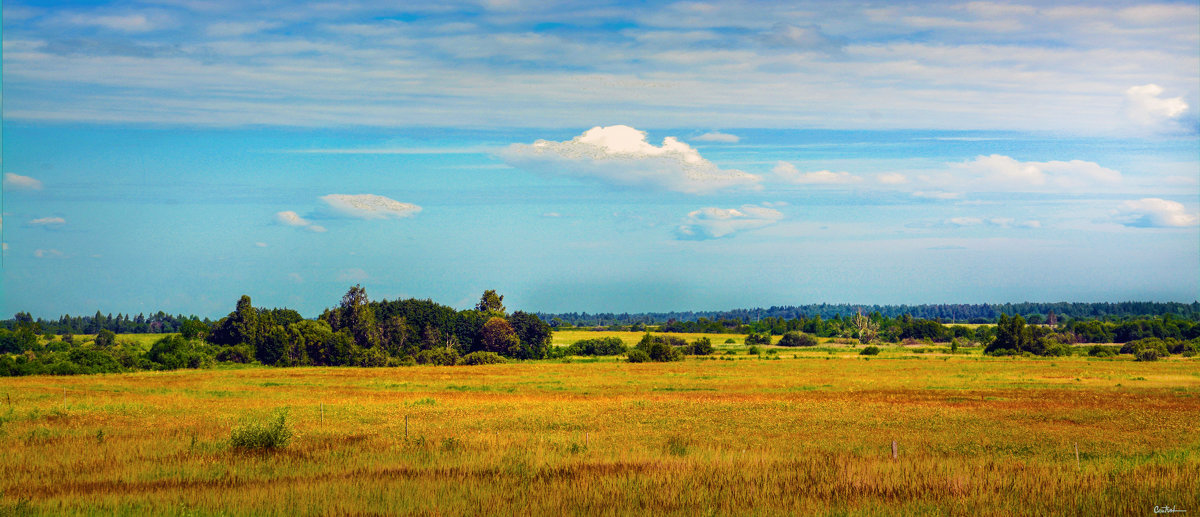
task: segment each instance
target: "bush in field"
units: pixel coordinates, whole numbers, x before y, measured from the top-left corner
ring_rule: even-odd
[[[1133,354],[1136,356],[1143,350],[1151,349],[1156,351],[1158,357],[1169,356],[1169,351],[1167,345],[1163,340],[1156,338],[1146,338],[1125,343],[1120,349],[1120,353],[1125,354]]]
[[[1112,357],[1116,355],[1118,350],[1116,347],[1098,345],[1094,345],[1088,348],[1088,355],[1094,357]]]
[[[860,351],[860,355],[878,355],[880,352],[880,348],[876,346],[868,346]]]
[[[417,364],[428,365],[456,365],[459,359],[459,355],[457,351],[452,348],[446,347],[441,347],[420,351],[414,358]]]
[[[680,348],[687,346],[686,340],[676,336],[657,336],[646,333],[639,342],[636,348],[646,353],[650,360],[658,362],[662,362],[679,361],[683,360],[683,353]]]
[[[286,422],[286,413],[280,411],[274,419],[268,422],[253,421],[232,430],[230,440],[230,447],[244,451],[264,452],[285,448],[294,434]]]
[[[1139,350],[1136,354],[1136,360],[1139,361],[1149,362],[1150,361],[1157,361],[1161,355],[1157,349],[1153,348],[1146,348]]]
[[[648,362],[651,360],[649,355],[645,351],[638,349],[633,349],[628,352],[627,357],[628,362],[635,363],[639,363]]]
[[[707,337],[701,337],[690,344],[685,346],[681,350],[684,354],[691,355],[709,355],[713,353],[714,349],[711,340]]]
[[[792,331],[784,334],[778,344],[780,346],[794,347],[805,346],[815,346],[818,344],[816,338],[808,334],[796,331]]]
[[[213,359],[213,354],[209,347],[199,342],[188,340],[178,335],[170,335],[160,339],[154,343],[146,354],[145,358],[155,364],[156,369],[168,370],[184,368],[202,368],[211,366]]]
[[[751,332],[753,333],[748,333],[745,339],[745,345],[751,346],[760,344],[765,345],[770,345],[771,338],[769,334],[765,333],[760,334]]]
[[[747,354],[750,355],[759,355],[762,353],[761,349],[757,346],[750,346],[747,350]]]
[[[94,341],[95,345],[99,347],[107,347],[112,346],[115,342],[115,333],[106,329],[100,329],[98,332]]]
[[[497,364],[506,362],[504,358],[499,355],[492,352],[480,351],[476,351],[468,354],[462,357],[458,364],[463,365],[480,365]]]
[[[621,339],[614,337],[606,337],[604,338],[595,338],[578,341],[566,348],[564,352],[567,355],[594,356],[605,356],[618,355],[626,353],[627,349]]]
[[[724,343],[727,344],[735,344],[736,342],[736,340],[732,338],[727,338]]]

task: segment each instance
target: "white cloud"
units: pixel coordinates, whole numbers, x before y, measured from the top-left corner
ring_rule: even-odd
[[[889,185],[894,185],[907,183],[908,179],[905,175],[898,173],[883,173],[876,176],[879,183]]]
[[[8,189],[15,190],[41,190],[43,186],[42,182],[34,178],[13,173],[4,173],[3,186]]]
[[[37,258],[63,258],[64,254],[60,251],[55,249],[36,249],[33,254]]]
[[[717,131],[710,131],[694,138],[695,141],[714,142],[723,143],[738,143],[741,138],[736,135],[724,133]]]
[[[316,233],[323,233],[327,231],[326,227],[319,225],[310,225],[305,228],[309,231]]]
[[[275,219],[278,223],[290,226],[302,227],[311,226],[311,222],[303,218],[293,211],[282,211],[275,214]]]
[[[1003,228],[1028,228],[1033,229],[1042,227],[1040,221],[1034,220],[1018,221],[1014,218],[998,217],[987,218],[973,217],[955,217],[943,221],[943,226],[959,227],[982,226],[991,226]]]
[[[1005,155],[989,155],[958,163],[950,164],[950,174],[937,180],[958,185],[962,188],[984,191],[1035,191],[1075,189],[1084,189],[1119,185],[1123,179],[1119,171],[1103,167],[1096,163],[1081,160],[1036,162],[1022,162]]]
[[[361,282],[370,278],[367,272],[360,268],[349,268],[338,273],[337,280],[343,282]]]
[[[149,15],[145,13],[111,14],[75,13],[61,15],[58,20],[69,25],[97,27],[121,32],[134,33],[149,32],[163,28],[171,23],[168,17],[156,14]]]
[[[646,133],[628,126],[617,125],[605,127],[595,127],[568,141],[558,142],[539,140],[531,144],[513,144],[500,154],[505,162],[512,166],[546,174],[590,178],[621,186],[644,187],[693,194],[703,194],[729,189],[758,187],[759,177],[739,170],[721,169],[701,156],[695,149],[673,137],[664,138],[661,147],[648,143]]]
[[[1189,213],[1181,203],[1157,198],[1145,198],[1138,200],[1124,201],[1112,213],[1114,220],[1124,225],[1134,227],[1185,227],[1196,226],[1200,221],[1200,216],[1195,213]]]
[[[410,217],[420,212],[423,208],[413,204],[401,202],[382,196],[371,194],[348,195],[344,194],[330,194],[320,198],[332,209],[338,214],[348,217],[366,219],[382,219]]]
[[[268,244],[264,242],[255,242],[255,246],[260,248],[264,248],[268,247]]]
[[[548,212],[542,214],[542,217],[551,218],[560,218],[562,217],[561,213],[555,212]]]
[[[914,191],[911,195],[918,198],[943,200],[956,199],[960,197],[960,193],[941,191]]]
[[[784,217],[782,213],[774,209],[755,205],[745,205],[738,209],[725,209],[710,207],[690,212],[685,223],[677,228],[676,232],[679,239],[694,240],[714,239],[731,236],[737,233],[760,228],[775,224]]]
[[[795,184],[829,185],[844,184],[850,184],[860,182],[861,178],[846,172],[833,172],[826,170],[802,173],[792,164],[780,161],[772,170],[776,178],[784,182]]]
[[[29,221],[30,225],[50,227],[65,225],[67,221],[61,217],[44,217]]]
[[[272,29],[280,26],[282,24],[277,22],[257,21],[250,22],[219,22],[211,24],[206,28],[206,32],[209,36],[222,37],[231,37],[242,36]]]
[[[1162,98],[1164,89],[1154,83],[1129,88],[1125,91],[1126,101],[1126,114],[1130,120],[1142,126],[1156,126],[1179,118],[1188,110],[1188,106],[1182,97]]]

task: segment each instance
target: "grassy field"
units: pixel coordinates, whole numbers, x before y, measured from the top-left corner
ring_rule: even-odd
[[[0,514],[452,514],[979,515],[1151,515],[1156,505],[1200,513],[1200,360],[1176,358],[1150,363],[1077,357],[1038,359],[917,354],[896,347],[868,360],[849,349],[781,353],[775,361],[742,355],[664,364],[628,364],[609,359],[519,363],[477,367],[226,369],[93,376],[0,378]],[[231,430],[284,409],[295,436],[285,449],[271,453],[242,452],[229,446]],[[577,340],[559,333],[555,342]]]

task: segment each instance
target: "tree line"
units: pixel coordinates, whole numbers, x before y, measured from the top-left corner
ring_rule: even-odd
[[[91,347],[80,347],[70,332],[43,345],[38,336],[45,330],[23,317],[14,330],[0,329],[0,375],[95,373],[151,369],[167,369],[208,366],[214,362],[257,363],[278,366],[395,366],[415,364],[479,364],[500,362],[506,359],[543,359],[550,353],[552,328],[532,313],[517,311],[509,314],[503,304],[503,296],[487,290],[475,308],[461,311],[426,300],[370,301],[361,285],[351,287],[337,307],[325,310],[317,319],[304,319],[295,310],[255,308],[249,296],[241,296],[231,313],[212,323],[193,318],[181,321],[178,334],[160,338],[145,353],[135,344],[122,340],[109,330],[99,330]]]
[[[662,325],[671,322],[694,322],[704,318],[711,322],[747,324],[770,318],[794,319],[819,317],[826,319],[851,317],[860,312],[894,318],[908,315],[915,318],[936,320],[945,323],[994,324],[1002,314],[1011,316],[1020,315],[1030,323],[1039,324],[1045,321],[1038,319],[1053,311],[1061,321],[1083,320],[1119,321],[1129,319],[1160,317],[1169,314],[1175,317],[1200,322],[1200,303],[1126,301],[1086,303],[1074,302],[1041,303],[967,304],[877,305],[835,304],[815,304],[720,311],[653,312],[647,313],[538,313],[541,317],[555,326],[591,327],[604,326]]]

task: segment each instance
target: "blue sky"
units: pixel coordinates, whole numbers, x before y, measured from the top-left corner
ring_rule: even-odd
[[[261,306],[289,306],[311,317],[360,282],[372,298],[420,297],[467,308],[485,288],[501,291],[509,307],[545,311],[659,311],[821,303],[959,303],[1025,301],[1195,300],[1200,297],[1200,9],[1193,3],[1045,3],[933,2],[917,4],[708,2],[558,3],[507,1],[399,5],[389,2],[304,3],[163,0],[132,2],[4,2],[3,315],[26,309],[39,316],[155,311],[221,316],[245,293]]]

